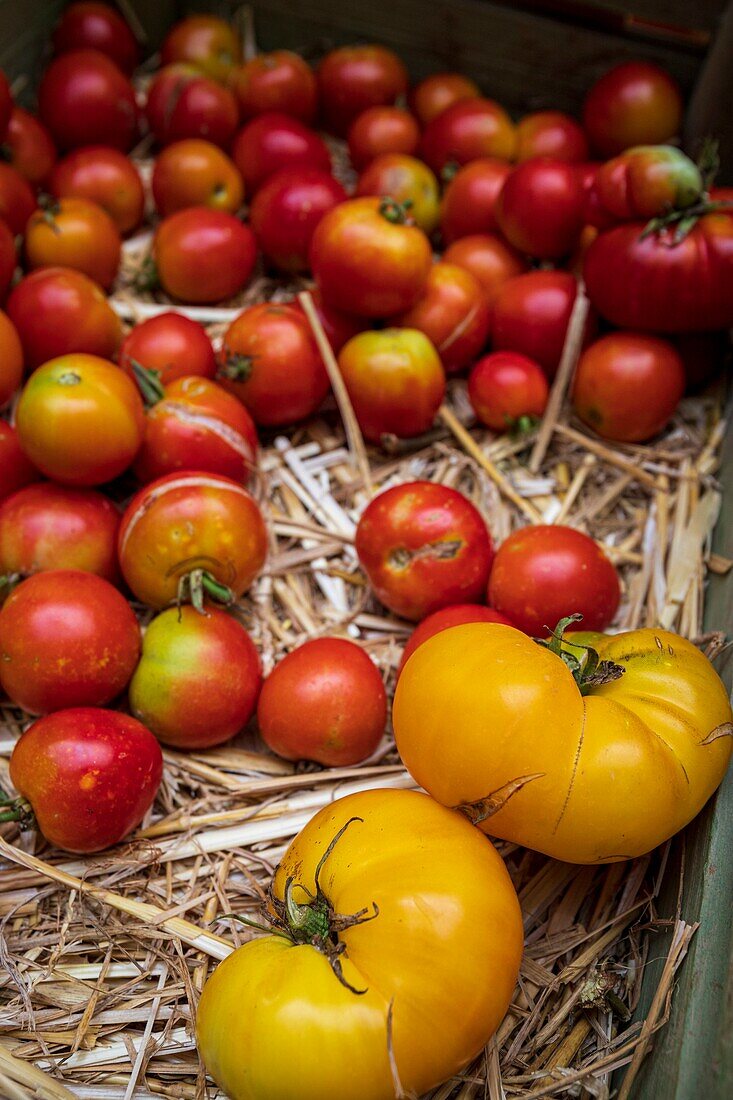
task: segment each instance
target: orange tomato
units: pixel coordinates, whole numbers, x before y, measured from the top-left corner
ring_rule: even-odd
[[[215,80],[225,82],[241,58],[241,48],[238,36],[233,26],[227,21],[212,15],[201,14],[188,17],[175,24],[166,37],[161,48],[161,64],[165,66],[177,62],[187,62]]]
[[[66,198],[55,201],[45,209],[36,211],[29,219],[25,237],[25,258],[30,269],[53,266],[71,268],[87,275],[106,289],[110,290],[118,272],[121,255],[121,239],[115,223],[101,207],[84,199]]]
[[[16,329],[12,322],[4,312],[0,311],[0,409],[8,402],[21,384],[23,376],[23,352],[21,343]]]
[[[434,173],[421,160],[405,154],[385,153],[375,158],[360,175],[355,193],[356,197],[371,196],[390,198],[403,205],[409,204],[410,217],[427,234],[432,233],[438,223],[440,202],[438,181]]]
[[[244,187],[241,175],[234,163],[218,146],[200,139],[188,139],[168,145],[156,159],[152,177],[152,191],[157,210],[163,218],[186,207],[201,206],[234,214],[241,208],[244,196]]]

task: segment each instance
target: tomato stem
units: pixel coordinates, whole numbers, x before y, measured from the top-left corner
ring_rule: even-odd
[[[392,224],[399,225],[404,225],[411,224],[412,221],[409,216],[409,210],[412,205],[412,201],[408,200],[402,203],[398,201],[390,196],[384,196],[381,201],[379,207],[379,213],[388,221]]]
[[[160,280],[158,270],[154,260],[152,254],[148,254],[144,259],[134,281],[134,288],[140,291],[152,291],[160,288]]]
[[[2,604],[9,595],[13,588],[17,586],[23,578],[22,574],[18,573],[9,573],[0,576],[0,604]]]
[[[231,381],[246,382],[251,375],[254,365],[254,357],[233,353],[226,356],[218,372],[219,376]]]
[[[726,200],[712,200],[704,198],[696,204],[680,210],[672,210],[667,213],[651,219],[646,225],[640,236],[641,241],[652,235],[659,235],[665,230],[674,227],[674,231],[669,239],[663,242],[669,248],[675,247],[681,243],[692,230],[700,218],[708,214],[723,210],[733,213],[733,202]]]
[[[163,399],[165,391],[161,379],[161,371],[151,368],[146,368],[138,361],[130,358],[130,365],[146,406],[151,407]]]
[[[554,630],[545,627],[550,635],[549,639],[533,639],[540,645],[548,649],[562,660],[573,676],[582,695],[588,694],[593,688],[620,678],[625,672],[623,666],[611,661],[601,659],[599,653],[591,646],[565,639],[564,634],[570,625],[583,619],[583,615],[578,613],[561,618]],[[581,661],[568,647],[584,650],[585,659]]]
[[[228,606],[235,602],[235,594],[230,588],[217,580],[209,571],[199,568],[193,570],[181,577],[178,587],[177,600],[178,605],[190,601],[195,610],[205,616],[204,600],[207,595],[217,602]]]
[[[0,789],[0,806],[3,807],[0,813],[0,823],[18,822],[22,831],[35,827],[35,817],[30,803],[23,796],[11,799]]]

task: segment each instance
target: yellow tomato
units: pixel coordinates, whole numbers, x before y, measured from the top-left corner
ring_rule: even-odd
[[[580,688],[562,658],[511,627],[482,623],[455,627],[434,636],[417,649],[401,673],[394,700],[393,721],[398,748],[409,771],[432,796],[445,805],[462,806],[485,832],[539,850],[561,860],[580,863],[610,862],[635,857],[652,849],[689,823],[722,781],[731,754],[732,714],[727,692],[707,658],[687,640],[662,630],[646,629],[601,638],[597,647],[600,660],[615,665],[617,678]]]
[[[502,1020],[514,988],[522,950],[522,926],[518,902],[507,872],[495,849],[463,816],[445,809],[421,793],[402,790],[373,790],[345,797],[322,809],[292,842],[274,878],[272,906],[276,924],[287,936],[268,935],[248,942],[221,963],[203,990],[197,1021],[198,1047],[210,1074],[232,1100],[393,1100],[396,1092],[395,1072],[406,1093],[418,1095],[460,1070],[478,1054]]]

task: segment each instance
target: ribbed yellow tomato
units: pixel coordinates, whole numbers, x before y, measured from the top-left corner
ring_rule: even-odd
[[[732,715],[727,692],[707,658],[687,640],[659,629],[644,629],[601,638],[597,645],[600,660],[615,664],[617,678],[601,684],[589,683],[581,690],[563,659],[509,626],[481,623],[454,627],[434,636],[415,651],[400,675],[394,702],[393,719],[397,746],[410,773],[436,799],[447,806],[462,806],[484,831],[577,864],[610,862],[638,856],[664,841],[693,819],[723,779],[731,753]]]
[[[460,1070],[481,1050],[499,1024],[510,1002],[522,952],[522,926],[518,902],[506,869],[492,845],[465,818],[415,791],[384,789],[350,795],[322,809],[292,842],[274,878],[270,914],[281,933],[251,940],[222,962],[203,990],[197,1021],[198,1047],[209,1072],[231,1100],[394,1100],[397,1076],[406,1093],[417,1096]]]

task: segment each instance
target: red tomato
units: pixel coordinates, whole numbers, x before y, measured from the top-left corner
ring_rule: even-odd
[[[616,570],[602,549],[587,535],[575,529],[559,525],[538,525],[517,530],[503,542],[496,554],[489,583],[488,596],[490,604],[509,617],[518,628],[533,636],[545,636],[554,629],[561,618],[577,613],[583,614],[582,628],[586,631],[602,631],[611,623],[620,602],[620,587]]]
[[[365,197],[347,201],[338,205],[321,220],[315,231],[311,246],[311,268],[325,302],[348,313],[371,317],[383,317],[397,314],[411,307],[419,298],[425,286],[432,262],[432,253],[427,237],[420,229],[407,223],[406,216],[397,204],[387,199]]]
[[[672,209],[681,209],[691,206],[700,199],[704,188],[703,180],[697,165],[678,149],[671,146],[642,146],[631,149],[600,166],[595,174],[594,187],[595,196],[605,212],[609,213],[613,221],[620,220],[649,219],[665,214]]]
[[[392,153],[409,155],[415,153],[419,144],[420,130],[418,124],[412,115],[403,109],[391,106],[374,106],[358,115],[349,127],[348,136],[348,147],[352,163],[357,170],[361,170],[377,156]]]
[[[0,160],[0,219],[4,220],[14,235],[19,236],[23,234],[28,220],[38,206],[34,192],[26,179],[14,168]]]
[[[5,300],[13,278],[17,264],[15,238],[5,221],[0,218],[0,302]]]
[[[136,228],[142,220],[144,207],[144,191],[139,173],[128,157],[118,150],[98,145],[72,151],[55,165],[48,181],[49,191],[57,198],[80,198],[101,206],[115,223],[119,232],[125,234]]]
[[[339,353],[342,347],[354,336],[368,327],[365,320],[341,312],[323,304],[319,290],[315,288],[311,293],[312,302],[325,333],[335,354]],[[302,313],[300,302],[296,298],[286,303]]]
[[[278,426],[307,418],[319,407],[330,388],[329,378],[314,340],[309,325],[302,312],[288,305],[264,302],[247,308],[235,318],[224,335],[220,355],[220,379],[225,387],[243,403],[258,425]]]
[[[232,93],[188,64],[172,64],[161,70],[154,78],[149,88],[145,111],[150,130],[160,144],[192,138],[205,139],[218,146],[227,147],[236,131],[239,117],[237,103]]]
[[[0,408],[7,404],[22,383],[23,375],[23,351],[19,336],[15,327],[6,314],[0,310]]]
[[[121,322],[110,306],[101,288],[83,273],[64,268],[46,268],[32,273],[19,282],[8,298],[6,309],[18,332],[23,348],[26,366],[30,370],[53,358],[73,352],[83,352],[106,358],[113,357],[121,338]],[[44,317],[44,325],[38,325],[38,317]]]
[[[407,93],[408,75],[404,64],[395,53],[378,45],[358,45],[338,48],[325,55],[317,70],[321,105],[328,129],[341,136],[345,136],[351,123],[357,116],[370,107],[393,104],[398,97]]]
[[[246,725],[253,713],[261,685],[260,660],[254,644],[240,623],[224,611],[207,606],[203,615],[190,606],[166,610],[149,624],[144,635],[141,659],[130,682],[129,697],[131,710],[163,743],[182,750],[207,749],[230,739]]]
[[[101,143],[127,152],[135,140],[138,126],[138,112],[132,85],[116,65],[104,54],[92,49],[80,49],[65,53],[51,62],[41,80],[38,92],[38,106],[40,119],[47,127],[58,148],[67,150]]]
[[[60,54],[79,49],[94,49],[106,54],[123,72],[131,73],[137,64],[139,51],[137,42],[127,22],[110,5],[89,0],[81,0],[71,4],[64,10],[52,36],[52,41],[55,53]]]
[[[410,108],[424,127],[442,112],[455,103],[465,99],[479,98],[481,94],[479,87],[473,80],[457,72],[441,72],[429,75],[412,89],[408,97]]]
[[[269,112],[250,120],[238,133],[232,145],[232,156],[243,177],[248,195],[253,193],[274,173],[283,168],[316,169],[328,173],[331,169],[331,159],[327,146],[321,137],[297,120],[281,113]]]
[[[626,332],[614,332],[603,337],[586,349],[581,357],[574,377],[573,392],[573,405],[580,419],[604,438],[624,442],[644,442],[657,434],[667,425],[685,390],[685,374],[681,358],[670,343],[655,336]]]
[[[425,233],[430,234],[438,225],[440,204],[438,182],[433,172],[421,161],[406,154],[381,154],[371,162],[359,178],[355,193],[355,197],[372,196],[390,198],[408,209],[410,217]]]
[[[481,285],[488,304],[492,306],[502,286],[510,279],[527,271],[527,260],[498,236],[491,234],[477,234],[463,237],[451,244],[444,254],[443,258],[445,262],[462,267],[473,275]]]
[[[75,706],[101,706],[115,698],[127,685],[140,655],[140,630],[136,616],[124,596],[109,582],[91,573],[73,569],[57,569],[37,573],[24,580],[11,592],[0,611],[0,684],[13,702],[32,713],[43,713]]]
[[[468,499],[453,489],[427,481],[417,481],[400,485],[382,492],[367,506],[358,524],[355,543],[360,562],[378,599],[394,613],[408,619],[418,620],[435,611],[456,603],[475,601],[483,597],[493,558],[493,546],[490,534],[480,513]]]
[[[39,471],[34,467],[21,448],[15,428],[6,422],[0,419],[0,502],[24,486],[39,479],[40,475]]]
[[[506,180],[496,203],[496,220],[507,240],[520,251],[540,259],[557,260],[571,252],[577,243],[584,223],[584,193],[581,181],[573,166],[557,160],[539,158],[523,163],[513,170]]]
[[[30,270],[57,266],[81,271],[107,290],[111,289],[117,274],[121,257],[121,239],[115,223],[101,207],[84,199],[67,198],[54,201],[44,209],[35,211],[29,219],[25,234],[25,253],[26,265]]]
[[[195,604],[201,587],[227,598],[238,598],[251,584],[264,564],[267,551],[267,533],[261,512],[253,497],[240,485],[225,477],[188,471],[165,476],[141,489],[131,500],[123,516],[120,530],[118,554],[124,578],[136,598],[154,608],[162,608],[185,594],[186,584]],[[228,593],[219,591],[223,585],[229,589]]]
[[[13,574],[23,576],[50,569],[80,570],[93,573],[115,584],[119,578],[116,545],[120,517],[113,503],[101,494],[92,490],[69,488],[51,482],[25,486],[0,504],[0,574]]]
[[[534,112],[523,117],[517,125],[517,161],[522,162],[535,157],[547,157],[570,163],[579,163],[587,160],[589,155],[588,142],[582,127],[570,116],[560,111],[548,110]]]
[[[234,214],[240,209],[244,196],[243,180],[232,160],[215,144],[199,139],[187,139],[167,146],[155,160],[152,177],[152,191],[156,207],[161,216],[165,217],[187,207],[202,206]]]
[[[282,168],[268,178],[256,193],[250,209],[250,223],[265,258],[279,270],[291,273],[308,271],[310,245],[316,227],[325,214],[347,198],[343,186],[329,173],[316,168]]]
[[[9,122],[13,108],[13,103],[12,94],[8,80],[4,73],[0,69],[0,141],[4,140],[6,136]]]
[[[558,367],[577,290],[576,280],[571,274],[561,271],[533,271],[508,280],[501,289],[495,302],[492,332],[492,344],[495,350],[509,350],[519,352],[538,362],[549,377],[553,378]]]
[[[380,673],[366,652],[353,642],[340,638],[319,638],[306,642],[283,658],[265,680],[258,704],[257,715],[261,736],[272,751],[289,760],[311,760],[330,767],[346,767],[359,763],[375,751],[384,733],[387,716],[387,698]]]
[[[134,326],[123,340],[119,353],[119,365],[132,379],[136,378],[133,364],[137,363],[146,370],[158,372],[160,382],[165,386],[176,379],[194,375],[209,378],[215,377],[217,367],[214,349],[206,331],[200,323],[173,311],[165,311]]]
[[[512,429],[529,427],[544,414],[549,395],[548,382],[542,369],[535,361],[515,352],[495,352],[481,358],[475,365],[469,377],[468,391],[471,404],[479,420],[494,431],[501,432]]]
[[[252,230],[230,214],[202,207],[189,207],[166,218],[157,228],[153,244],[152,254],[162,288],[172,297],[194,304],[218,302],[238,294],[249,281],[256,259],[256,244]]]
[[[144,414],[142,401],[136,387],[122,371],[109,361],[88,354],[72,354],[51,360],[36,370],[27,381],[16,407],[16,425],[21,445],[33,463],[46,475],[64,484],[75,486],[95,486],[111,480],[128,468],[141,445],[144,429]]]
[[[438,175],[449,164],[456,163],[462,165],[479,158],[494,157],[508,161],[514,159],[516,148],[516,130],[510,118],[501,106],[491,99],[476,98],[458,101],[435,117],[427,126],[423,134],[421,145],[421,156]]]
[[[483,622],[499,623],[503,625],[515,626],[506,616],[484,605],[467,603],[448,606],[427,616],[413,631],[405,645],[397,672],[398,677],[407,661],[414,651],[431,637],[445,629],[466,623]]]
[[[13,168],[33,186],[38,186],[46,180],[56,160],[56,149],[46,127],[33,115],[18,106],[14,106],[10,118],[5,142],[10,154],[10,162]]]
[[[620,64],[603,75],[592,87],[586,97],[583,108],[583,124],[593,147],[604,158],[611,157],[633,146],[644,144],[652,145],[666,142],[678,134],[681,126],[683,104],[679,87],[669,74],[653,63],[644,61],[633,61]]]
[[[441,232],[444,242],[448,244],[462,237],[496,231],[498,227],[495,215],[495,208],[498,197],[507,178],[511,173],[511,167],[506,162],[490,157],[485,157],[474,160],[457,171],[446,187],[441,204],[440,217]]]
[[[255,427],[250,416],[239,400],[210,379],[192,376],[177,379],[166,386],[162,398],[147,411],[144,441],[134,464],[134,471],[140,481],[147,482],[178,470],[194,469],[223,475],[241,483],[247,482],[256,466],[258,441]]]
[[[491,321],[491,310],[478,281],[466,269],[450,263],[438,262],[431,267],[422,296],[412,308],[400,316],[397,323],[402,326],[424,332],[438,352],[446,373],[451,374],[459,372],[479,354],[486,345]]]
[[[270,53],[260,54],[245,62],[232,73],[230,84],[237,98],[242,119],[246,120],[260,114],[273,111],[293,117],[308,125],[312,124],[316,115],[318,103],[318,91],[316,77],[308,64],[297,54],[287,50],[276,50]]]
[[[423,333],[411,328],[388,328],[383,330],[363,332],[352,339],[341,349],[338,361],[357,419],[364,435],[371,442],[379,443],[384,434],[393,434],[401,438],[417,436],[431,428],[445,393],[445,378],[439,357],[429,340]]]
[[[161,60],[164,66],[176,62],[188,62],[215,80],[226,81],[241,58],[241,49],[238,35],[234,27],[226,20],[213,15],[203,14],[191,16],[175,24],[168,33],[161,47]]]
[[[160,747],[148,730],[132,717],[113,711],[78,706],[37,720],[27,729],[16,744],[10,760],[10,777],[18,792],[30,803],[39,828],[51,843],[70,852],[86,853],[99,851],[119,842],[139,825],[152,804],[161,780],[163,763]]]

